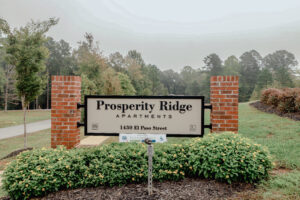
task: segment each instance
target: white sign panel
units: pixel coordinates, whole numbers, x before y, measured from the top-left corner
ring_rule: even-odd
[[[122,133],[133,134],[167,134],[167,136],[200,136],[203,134],[204,110],[204,97],[180,97],[176,96],[158,97],[110,96],[85,96],[85,135],[118,135]]]
[[[147,139],[151,140],[152,143],[162,143],[167,142],[166,135],[164,134],[120,134],[119,137],[119,142],[144,142],[146,138]]]

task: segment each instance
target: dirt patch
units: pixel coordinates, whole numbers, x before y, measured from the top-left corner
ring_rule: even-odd
[[[288,173],[292,171],[291,169],[283,168],[279,168],[277,169],[273,169],[270,173],[271,177],[272,176],[283,174]]]
[[[58,192],[50,194],[45,197],[41,198],[41,200],[65,200],[69,199],[76,200],[90,199],[101,200],[105,200],[109,199],[116,200],[129,200],[138,199],[149,200],[160,199],[169,200],[178,199],[199,200],[203,199],[207,200],[216,199],[224,199],[229,198],[234,199],[238,199],[243,192],[254,191],[254,185],[240,183],[231,185],[224,183],[220,183],[213,180],[206,180],[190,178],[185,179],[177,182],[173,181],[157,182],[154,183],[154,194],[149,197],[147,190],[147,183],[137,184],[130,184],[120,187],[108,187],[86,188],[63,191]]]
[[[279,111],[275,108],[272,106],[267,105],[263,104],[259,101],[255,102],[250,104],[250,105],[261,111],[273,114],[275,114],[282,117],[286,117],[296,121],[300,121],[300,115],[299,111],[298,113],[283,113]]]
[[[25,151],[34,149],[31,147],[26,147],[28,148],[24,148],[16,150],[10,153],[6,156],[0,159],[1,160],[2,160],[12,157],[16,156],[22,152]]]

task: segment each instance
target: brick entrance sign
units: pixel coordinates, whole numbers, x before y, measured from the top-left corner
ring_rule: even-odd
[[[211,80],[210,91],[210,101],[213,107],[211,114],[212,132],[220,132],[227,131],[238,132],[238,105],[239,83],[239,76],[212,76],[210,82]]]
[[[80,130],[77,126],[77,124],[80,120],[80,109],[77,109],[77,103],[81,103],[81,77],[77,76],[52,76],[51,101],[51,147],[55,149],[57,145],[64,145],[69,149],[74,147],[79,144],[80,140]]]
[[[77,103],[81,103],[81,78],[78,76],[52,76],[51,103],[51,147],[54,148],[58,145],[64,145],[69,149],[77,146],[80,142],[80,129],[77,128],[77,124],[80,120],[80,109],[77,109]],[[211,83],[210,90],[211,88],[210,100],[213,107],[211,114],[212,132],[216,132],[229,131],[238,132],[238,100],[239,80],[238,76],[215,76],[211,78]]]

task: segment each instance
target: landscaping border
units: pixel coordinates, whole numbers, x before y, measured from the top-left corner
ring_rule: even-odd
[[[273,106],[267,105],[264,104],[259,101],[255,101],[257,102],[250,103],[250,107],[251,106],[261,111],[272,114],[275,114],[281,117],[286,117],[291,119],[295,121],[300,121],[300,113],[283,113],[279,111],[275,108]]]

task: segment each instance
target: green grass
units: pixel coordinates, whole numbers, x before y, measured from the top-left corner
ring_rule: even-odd
[[[269,180],[259,186],[263,188],[263,191],[261,191],[261,197],[264,199],[292,199],[290,200],[300,199],[300,172],[298,171],[291,171],[293,172],[281,174],[274,176]]]
[[[269,149],[271,153],[274,157],[277,165],[277,167],[281,167],[295,169],[295,168],[300,169],[300,122],[285,118],[280,117],[274,114],[270,114],[259,111],[251,106],[247,103],[240,103],[239,106],[239,134],[252,139],[256,142],[265,146]]]
[[[51,140],[50,129],[46,129],[48,130],[44,130],[30,134],[28,134],[28,147],[39,148],[44,147],[49,148],[51,144],[50,143]],[[0,158],[2,158],[15,150],[20,149],[24,147],[24,139],[23,135],[21,136],[10,138],[0,140]]]
[[[4,112],[5,111],[0,111],[0,128],[1,128],[18,125],[23,124],[23,111],[21,110],[12,110],[14,111],[10,111]],[[27,115],[26,120],[28,123],[33,122],[50,119],[50,110],[29,110],[26,115]]]

